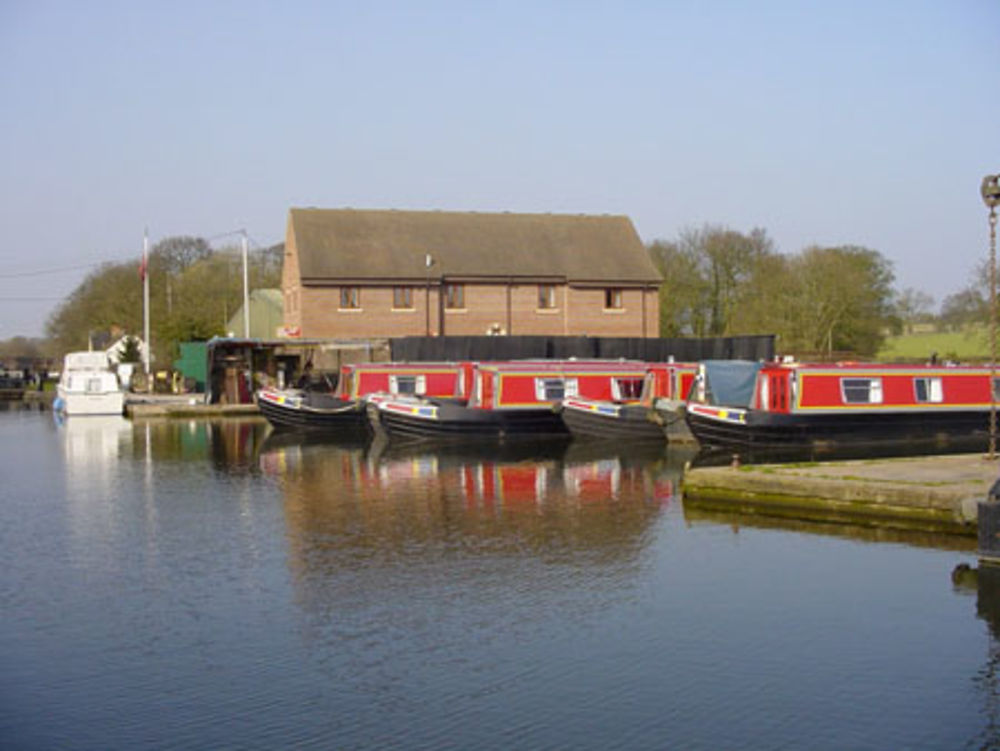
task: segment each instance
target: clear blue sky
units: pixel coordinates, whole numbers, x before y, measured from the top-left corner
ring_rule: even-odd
[[[95,263],[139,259],[144,226],[154,241],[176,234],[212,236],[244,227],[261,246],[283,240],[288,208],[296,206],[627,214],[644,240],[676,238],[680,231],[710,222],[743,231],[762,226],[785,254],[812,245],[861,245],[880,251],[894,263],[898,288],[920,288],[939,300],[969,283],[975,266],[989,256],[987,214],[978,192],[983,175],[1000,172],[1000,3],[996,0],[733,0],[433,2],[64,2],[0,0],[0,223],[4,255],[0,274],[0,338],[42,335],[45,319]]]

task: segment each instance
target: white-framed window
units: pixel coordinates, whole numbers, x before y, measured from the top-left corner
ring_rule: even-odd
[[[556,308],[556,290],[555,285],[547,284],[542,284],[538,286],[538,309],[552,309]]]
[[[621,309],[623,306],[622,290],[619,288],[609,288],[605,289],[605,296],[604,307],[606,310]]]
[[[351,286],[340,287],[340,309],[360,309],[360,288]]]
[[[841,379],[841,385],[842,399],[845,404],[880,404],[883,400],[881,378],[876,377],[870,378],[856,378],[846,377]]]
[[[943,401],[943,392],[942,379],[939,377],[919,377],[914,379],[915,400],[920,403],[939,403]]]
[[[394,374],[389,376],[390,392],[396,395],[411,395],[416,396],[426,394],[426,377],[423,375],[396,375]]]
[[[578,382],[576,378],[549,377],[537,377],[535,381],[536,399],[540,401],[557,401],[567,397],[578,396]]]
[[[644,378],[640,376],[635,377],[617,377],[612,379],[611,389],[613,399],[618,401],[639,399],[642,395]]]
[[[406,310],[413,309],[413,288],[409,286],[397,286],[393,288],[393,309],[400,310]]]

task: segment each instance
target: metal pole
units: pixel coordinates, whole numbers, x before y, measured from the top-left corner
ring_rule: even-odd
[[[997,399],[996,380],[997,318],[996,269],[996,208],[1000,203],[1000,175],[988,175],[982,180],[981,193],[984,202],[989,209],[990,242],[989,263],[990,289],[990,372],[991,376],[990,387],[991,402],[989,428],[989,459],[994,459],[996,455]]]
[[[990,386],[991,396],[989,452],[989,459],[994,459],[996,450],[997,418],[996,390],[997,334],[996,262],[995,241],[996,212],[994,208],[990,208],[990,339],[991,377]]]
[[[148,230],[144,229],[143,244],[143,337],[144,344],[143,361],[145,374],[148,378],[150,374],[150,352],[151,348],[150,335],[149,304],[149,278],[148,255]]]
[[[244,338],[250,338],[250,318],[249,295],[248,266],[248,237],[245,228],[242,232],[242,250],[243,272],[243,280]]]

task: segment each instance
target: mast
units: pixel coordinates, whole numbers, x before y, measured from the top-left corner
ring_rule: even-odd
[[[150,375],[150,332],[149,309],[149,284],[148,261],[148,230],[144,228],[143,245],[142,274],[143,284],[143,340],[144,344],[143,357],[144,370],[147,377]]]
[[[244,338],[250,339],[250,319],[249,296],[248,267],[248,236],[246,230],[242,229],[242,250],[243,272],[243,308],[244,330]]]

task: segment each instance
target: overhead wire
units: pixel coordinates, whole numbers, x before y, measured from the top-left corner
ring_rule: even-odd
[[[0,279],[13,278],[20,278],[34,276],[41,276],[49,274],[60,273],[79,270],[89,268],[98,267],[108,262],[106,261],[63,267],[29,271],[6,273],[0,273]]]
[[[98,267],[110,263],[117,262],[105,260],[83,264],[79,264],[68,266],[12,272],[0,272],[0,279],[13,279],[64,273]],[[258,249],[266,249],[273,246],[262,244],[242,229],[238,229],[201,238],[209,243],[221,239],[245,234],[250,244]],[[131,261],[120,261],[125,264]],[[61,298],[44,298],[48,299],[63,299]],[[16,299],[9,297],[5,299]]]

